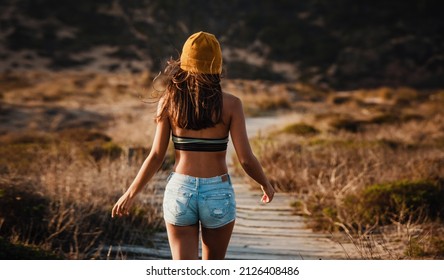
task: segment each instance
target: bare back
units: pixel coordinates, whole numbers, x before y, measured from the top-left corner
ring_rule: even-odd
[[[204,178],[212,177],[224,174],[228,172],[226,161],[226,151],[214,152],[206,152],[192,151],[176,150],[175,153],[176,160],[175,161],[174,171],[178,173]],[[192,130],[182,129],[178,127],[171,127],[173,134],[180,137],[205,138],[209,138],[213,139],[226,137],[230,132],[230,128],[233,116],[237,112],[233,111],[234,106],[232,105],[239,99],[230,94],[223,93],[223,105],[222,118],[223,122],[218,124],[214,127],[200,130]]]

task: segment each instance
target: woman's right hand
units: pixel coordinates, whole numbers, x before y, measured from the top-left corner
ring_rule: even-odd
[[[271,184],[267,184],[267,186],[261,186],[262,192],[263,190],[263,195],[261,201],[264,203],[270,203],[273,199],[275,192],[274,188]]]
[[[128,191],[123,195],[122,195],[118,201],[117,201],[112,210],[112,211],[111,215],[113,219],[115,216],[119,216],[120,217],[124,215],[129,215],[129,211],[132,205],[134,200],[133,201],[134,197],[132,195],[131,197]]]

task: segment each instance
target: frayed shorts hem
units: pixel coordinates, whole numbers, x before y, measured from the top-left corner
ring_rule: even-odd
[[[203,228],[212,229],[217,229],[227,225],[235,221],[236,219],[237,218],[233,218],[233,219],[220,224],[221,225],[211,226],[206,226],[202,225]],[[182,227],[189,226],[191,226],[199,224],[199,222],[191,224],[182,224],[175,222],[168,221],[167,219],[164,219],[165,223],[172,224],[170,225]]]

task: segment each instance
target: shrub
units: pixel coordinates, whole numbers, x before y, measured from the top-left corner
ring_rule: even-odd
[[[314,127],[304,123],[297,123],[289,125],[282,129],[283,132],[286,133],[293,134],[301,136],[310,136],[315,135],[319,133],[319,130],[318,130]]]
[[[431,101],[439,103],[444,103],[444,90],[438,90],[438,91],[430,95],[429,98]]]
[[[409,242],[407,247],[404,253],[408,256],[416,259],[423,258],[442,259],[444,256],[444,240],[443,236],[438,234],[438,236],[413,237]]]
[[[354,119],[350,117],[351,118],[343,117],[339,117],[341,118],[332,119],[329,123],[330,127],[336,130],[344,130],[346,131],[355,133],[360,131],[363,130],[363,126],[367,123],[366,122],[359,120]]]
[[[62,139],[65,139],[69,141],[84,142],[92,142],[96,141],[101,142],[108,142],[112,140],[109,136],[101,132],[84,128],[71,128],[69,129],[61,130],[59,134]]]
[[[348,95],[344,95],[330,94],[327,99],[327,103],[328,102],[335,105],[342,105],[348,103],[349,103],[354,100],[353,99],[352,96]]]
[[[389,124],[399,122],[401,118],[397,114],[391,113],[382,113],[370,119],[367,123],[372,124],[382,125],[383,124]]]
[[[0,218],[3,222],[0,228],[0,232],[2,236],[8,236],[14,233],[19,235],[23,234],[25,236],[18,236],[21,238],[28,236],[38,239],[47,234],[46,226],[43,225],[49,210],[49,199],[43,196],[38,187],[33,186],[31,182],[20,182],[20,180],[15,180],[12,182],[0,182]]]
[[[3,144],[3,142],[0,146],[0,154],[2,155],[0,158],[0,173],[8,173],[12,171],[21,173],[26,174],[34,171],[40,169],[35,163],[35,158],[38,158],[44,155],[47,150],[48,146],[36,143],[21,143]]]
[[[396,105],[410,105],[414,102],[419,100],[422,96],[419,93],[419,92],[414,89],[406,87],[400,87],[402,88],[398,88],[395,92],[395,97],[394,95]]]
[[[344,201],[346,208],[350,208],[358,216],[362,219],[362,223],[373,224],[389,224],[395,221],[406,222],[407,219],[412,218],[416,219],[424,215],[431,218],[443,219],[444,207],[441,201],[444,201],[444,187],[442,182],[424,181],[400,181],[384,184],[377,184],[366,187],[361,192],[347,196]]]
[[[107,158],[111,160],[114,160],[120,157],[123,151],[123,150],[120,146],[113,142],[107,142],[100,145],[93,146],[90,150],[90,154],[94,159],[95,161],[99,161],[102,159]]]
[[[6,240],[2,237],[0,237],[0,260],[50,260],[59,259],[59,257],[51,252],[48,252],[37,247],[31,246],[27,246],[19,244],[14,244]]]

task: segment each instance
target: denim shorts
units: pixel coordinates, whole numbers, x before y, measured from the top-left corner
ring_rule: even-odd
[[[187,226],[197,224],[200,220],[202,227],[207,228],[219,228],[235,220],[236,214],[236,207],[235,196],[230,177],[228,174],[209,178],[200,178],[173,172],[168,178],[163,201],[164,220],[168,223],[179,226]]]

